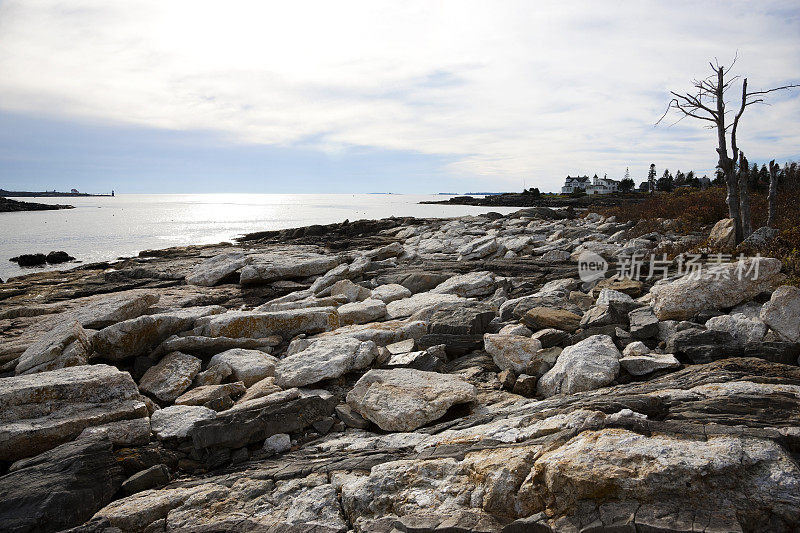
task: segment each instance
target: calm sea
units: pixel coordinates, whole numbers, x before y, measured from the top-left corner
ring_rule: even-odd
[[[75,205],[75,209],[55,211],[0,213],[0,278],[4,279],[42,269],[21,268],[7,259],[23,253],[46,253],[53,250],[63,250],[85,263],[109,260],[135,255],[141,250],[193,244],[205,244],[230,241],[236,236],[252,232],[362,219],[377,219],[391,216],[450,217],[494,211],[505,213],[513,212],[517,208],[498,208],[446,205],[419,205],[420,200],[444,200],[447,196],[415,195],[326,194],[322,195],[285,194],[203,194],[165,195],[119,195],[115,197],[95,197],[19,199],[44,203]],[[73,268],[75,264],[69,263],[56,268]]]

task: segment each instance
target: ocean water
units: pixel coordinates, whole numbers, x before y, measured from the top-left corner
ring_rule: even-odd
[[[142,250],[193,244],[207,244],[229,241],[239,235],[252,232],[363,219],[377,219],[392,216],[451,217],[495,211],[509,213],[518,209],[447,205],[420,205],[421,200],[444,200],[448,196],[428,195],[338,194],[163,194],[159,195],[119,195],[115,197],[23,198],[18,199],[44,203],[73,205],[76,209],[51,211],[0,213],[0,279],[47,269],[75,267],[75,263],[39,268],[21,268],[8,259],[24,253],[47,253],[53,250],[63,250],[84,263],[111,260],[135,255]]]

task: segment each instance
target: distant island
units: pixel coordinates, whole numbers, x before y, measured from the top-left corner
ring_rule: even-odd
[[[50,204],[46,204],[29,202],[25,202],[13,200],[0,196],[0,212],[36,211],[49,210],[72,209],[75,207],[71,205]]]
[[[35,192],[27,191],[8,191],[0,188],[0,197],[114,197],[114,191],[109,194],[97,194],[83,193],[73,188],[70,192],[46,191]]]

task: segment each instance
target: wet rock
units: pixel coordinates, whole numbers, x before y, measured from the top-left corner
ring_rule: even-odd
[[[122,492],[126,495],[130,495],[147,490],[158,488],[170,482],[170,473],[166,465],[159,464],[137,473],[131,476],[122,483],[121,488]]]
[[[78,322],[73,320],[43,335],[23,352],[15,369],[16,375],[31,374],[73,366],[84,365],[88,363],[88,359],[91,352],[91,344],[84,330]]]
[[[215,285],[226,279],[244,266],[248,260],[247,256],[242,252],[229,252],[212,257],[207,259],[195,267],[186,277],[186,282],[189,284],[210,287]]]
[[[777,288],[773,293],[770,299],[762,308],[760,315],[761,319],[773,330],[791,342],[795,343],[800,342],[800,288],[785,285]]]
[[[516,374],[521,374],[525,372],[530,361],[534,356],[542,347],[540,341],[523,336],[484,334],[484,344],[486,352],[490,354],[493,360],[498,367],[503,370],[510,369]]]
[[[179,405],[175,405],[163,409],[157,410],[151,417],[151,426],[153,434],[160,440],[181,439],[187,438],[195,423],[206,420],[212,420],[218,415],[214,410],[201,406]]]
[[[201,360],[192,356],[178,352],[172,352],[146,371],[139,383],[139,389],[143,392],[151,395],[162,402],[171,403],[190,387],[194,378],[200,370],[202,364]]]
[[[110,441],[102,438],[87,438],[61,445],[41,454],[15,463],[9,472],[0,478],[0,522],[4,531],[11,532],[33,531],[52,532],[79,525],[90,519],[95,512],[111,501],[123,480],[122,471],[115,461]]]
[[[150,315],[146,315],[114,324],[103,329],[92,337],[93,357],[99,357],[113,361],[120,361],[142,355],[146,355],[169,337],[177,333],[193,328],[197,319],[211,315],[216,315],[225,311],[221,306],[207,306],[182,309]]]
[[[695,328],[690,328],[676,333],[669,337],[666,343],[666,351],[691,362],[697,364],[710,362],[729,357],[734,357],[741,354],[741,346],[728,331],[708,330],[703,330]]]
[[[476,397],[475,388],[456,376],[409,369],[378,370],[374,369],[366,373],[347,395],[347,402],[354,410],[386,431],[411,431],[441,417],[454,404],[472,402]]]
[[[553,368],[540,379],[538,385],[538,394],[547,397],[557,394],[568,394],[595,389],[608,385],[617,377],[619,370],[619,360],[622,356],[610,337],[606,335],[595,335],[590,337],[564,349],[558,358]]]
[[[46,264],[46,258],[45,254],[39,253],[35,254],[24,254],[11,258],[10,261],[15,262],[21,267],[40,266]]]
[[[781,261],[771,258],[754,258],[743,261],[741,266],[736,263],[725,263],[715,266],[715,273],[699,277],[686,275],[674,281],[655,285],[651,290],[653,310],[660,320],[673,319],[689,319],[702,311],[728,308],[751,299],[760,293],[768,290],[780,280]],[[756,263],[758,264],[758,277],[754,280]]]
[[[232,375],[234,380],[243,382],[246,388],[267,377],[274,376],[276,366],[278,362],[277,358],[258,350],[249,350],[236,348],[220,353],[212,357],[208,365],[210,369],[220,364],[226,364],[232,369]]]
[[[84,365],[30,375],[0,379],[0,404],[3,408],[0,412],[0,460],[14,460],[38,454],[74,439],[87,427],[123,420],[140,418],[147,415],[146,405],[138,400],[139,392],[130,374],[106,365]]]
[[[338,327],[338,314],[335,308],[328,307],[268,312],[231,311],[205,320],[198,326],[200,335],[215,337],[244,338],[262,338],[278,335],[289,338],[300,333],[315,333],[329,330]]]
[[[330,339],[322,339],[314,341],[308,348],[278,361],[275,371],[276,384],[283,388],[297,387],[312,384],[327,379],[335,378],[351,371],[365,368],[370,365],[377,355],[377,348],[374,342],[368,341],[363,342],[353,338],[343,337],[337,337]]]

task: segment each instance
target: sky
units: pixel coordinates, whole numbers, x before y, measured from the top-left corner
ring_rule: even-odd
[[[429,193],[521,190],[523,186],[557,191],[567,175],[599,174],[620,180],[627,168],[637,181],[646,178],[648,166],[713,174],[717,136],[702,123],[673,116],[656,126],[670,99],[668,90],[689,91],[691,80],[710,75],[709,60],[727,64],[738,54],[734,73],[748,77],[752,90],[800,82],[800,2],[788,1],[467,1],[226,1],[0,0],[0,188],[19,190],[70,189],[140,193],[177,192],[342,193],[365,192]],[[739,143],[751,162],[800,160],[800,90],[771,94],[768,105],[748,107],[740,123]]]

